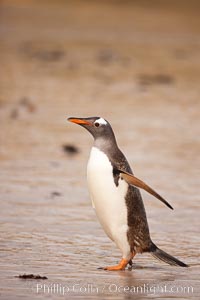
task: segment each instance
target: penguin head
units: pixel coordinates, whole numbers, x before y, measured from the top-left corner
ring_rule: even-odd
[[[115,140],[114,134],[111,126],[108,121],[100,117],[79,118],[74,117],[70,117],[69,119],[68,117],[68,121],[75,123],[83,127],[89,131],[91,133],[95,140],[101,140],[103,139],[104,141],[109,139],[111,142],[113,138]]]

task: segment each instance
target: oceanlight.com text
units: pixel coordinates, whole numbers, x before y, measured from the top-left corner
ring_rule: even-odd
[[[176,284],[161,284],[163,285],[145,283],[140,285],[134,285],[130,286],[126,285],[118,285],[114,283],[107,284],[103,286],[99,286],[91,283],[83,284],[78,283],[66,285],[58,283],[45,284],[39,283],[36,286],[36,293],[41,294],[50,294],[48,295],[56,294],[63,295],[76,293],[77,294],[99,294],[103,293],[108,294],[145,294],[149,295],[154,294],[154,295],[159,294],[193,294],[194,290],[193,286],[185,284],[186,285]]]

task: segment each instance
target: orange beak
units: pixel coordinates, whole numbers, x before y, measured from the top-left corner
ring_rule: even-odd
[[[82,119],[71,117],[72,118],[68,118],[68,121],[81,125],[87,125],[92,126],[92,123],[84,119]]]

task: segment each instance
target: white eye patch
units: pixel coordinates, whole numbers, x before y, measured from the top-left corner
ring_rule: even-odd
[[[101,125],[107,125],[107,122],[102,118],[100,118],[96,120],[95,123],[97,122],[98,123]]]

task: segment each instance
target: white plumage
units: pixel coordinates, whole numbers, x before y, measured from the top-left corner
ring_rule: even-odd
[[[98,123],[102,125],[107,125],[108,124],[106,120],[102,118],[100,118],[96,120],[95,123]]]
[[[119,185],[116,187],[113,176],[113,168],[107,156],[101,151],[97,147],[92,147],[87,167],[87,175],[88,185],[89,191],[93,206],[95,208],[96,214],[104,230],[111,240],[113,240],[122,252],[123,258],[128,259],[130,258],[130,246],[127,239],[127,232],[128,228],[127,223],[127,207],[125,202],[125,198],[128,188],[128,184],[123,180],[119,179]]]

